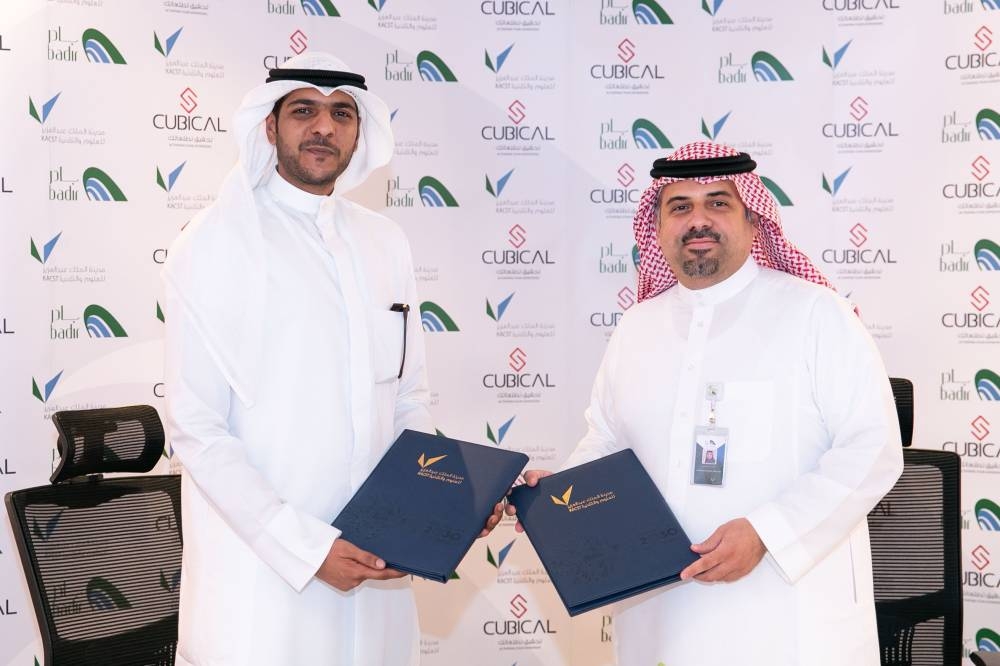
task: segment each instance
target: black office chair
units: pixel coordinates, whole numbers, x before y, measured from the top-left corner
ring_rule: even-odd
[[[104,478],[102,474],[116,472],[144,473],[154,468],[164,448],[164,432],[156,411],[147,405],[117,408],[58,412],[51,417],[59,433],[58,448],[62,460],[47,485],[7,493],[5,501],[40,629],[46,666],[92,664],[106,666],[172,666],[176,647],[181,554],[180,509],[180,477],[152,475]]]
[[[940,451],[904,448],[904,471],[896,485],[868,515],[871,540],[876,611],[882,666],[959,666],[962,659],[962,624],[963,618],[960,503],[961,460],[958,454]],[[909,447],[912,441],[913,419],[913,386],[908,380],[892,379],[904,446]]]

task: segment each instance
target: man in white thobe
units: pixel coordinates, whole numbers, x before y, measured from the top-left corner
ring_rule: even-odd
[[[867,514],[896,481],[902,469],[901,443],[891,390],[879,353],[859,318],[803,255],[782,235],[774,200],[753,171],[750,156],[716,144],[698,141],[653,164],[654,181],[641,200],[634,227],[640,252],[639,303],[623,315],[600,366],[587,415],[588,431],[564,466],[574,466],[632,447],[683,526],[700,558],[681,573],[684,583],[635,597],[614,608],[615,645],[620,666],[693,666],[747,664],[766,666],[877,666],[879,662]],[[528,472],[531,484],[546,472]],[[706,450],[726,452],[707,460]]]
[[[241,158],[223,184],[216,202],[189,225],[173,244],[165,270],[168,416],[173,453],[183,463],[182,516],[184,542],[177,664],[198,666],[355,665],[416,665],[419,636],[410,582],[379,559],[343,540],[330,524],[403,428],[431,431],[421,326],[410,251],[402,231],[386,218],[342,197],[390,159],[394,147],[388,109],[341,60],[312,51],[290,60],[246,96],[233,121]]]

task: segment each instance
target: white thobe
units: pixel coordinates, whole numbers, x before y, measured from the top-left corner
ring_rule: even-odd
[[[747,516],[768,550],[766,557],[751,573],[734,583],[682,583],[622,602],[615,610],[615,643],[620,665],[700,666],[742,664],[774,666],[875,666],[879,665],[867,514],[895,482],[903,468],[899,429],[886,371],[873,341],[846,301],[829,290],[777,271],[761,269],[750,258],[733,276],[714,286],[694,291],[679,285],[630,309],[620,320],[597,375],[587,416],[589,430],[565,465],[577,465],[624,448],[633,448],[693,542],[705,540],[721,523]],[[722,399],[716,404],[717,426],[729,428],[724,487],[692,485],[694,428],[708,425],[707,384],[722,384]]]
[[[340,532],[330,524],[403,428],[430,431],[422,333],[410,252],[402,231],[388,219],[336,196],[318,197],[296,188],[275,173],[254,194],[263,231],[267,270],[263,312],[255,313],[263,323],[263,353],[252,407],[238,400],[178,294],[167,284],[167,389],[171,447],[185,469],[182,488],[183,553],[178,664],[204,666],[345,665],[404,665],[417,663],[419,638],[415,606],[408,579],[366,583],[344,594],[313,577]],[[207,233],[188,239],[189,251],[210,255],[226,251],[225,234]],[[402,379],[398,379],[403,353],[403,315],[389,309],[393,303],[410,305]]]

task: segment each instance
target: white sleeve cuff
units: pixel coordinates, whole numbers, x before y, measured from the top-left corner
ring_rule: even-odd
[[[747,518],[759,536],[778,571],[788,583],[793,584],[813,566],[814,562],[797,538],[796,533],[775,504],[765,504],[749,514]]]
[[[267,522],[265,529],[252,544],[252,549],[290,585],[298,592],[312,579],[327,556],[335,539],[340,536],[340,530],[315,517],[296,510],[287,503]]]

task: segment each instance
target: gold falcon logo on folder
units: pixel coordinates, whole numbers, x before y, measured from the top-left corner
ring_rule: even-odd
[[[570,485],[560,498],[550,495],[550,497],[555,504],[568,507],[573,489],[573,485]]]
[[[443,455],[434,457],[426,458],[423,452],[419,457],[417,462],[422,470],[433,464],[447,457],[447,455]]]

